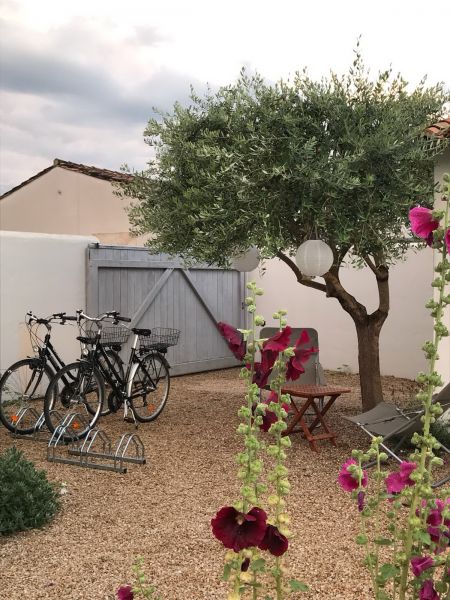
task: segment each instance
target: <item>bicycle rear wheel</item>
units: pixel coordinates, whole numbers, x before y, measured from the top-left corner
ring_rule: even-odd
[[[19,361],[10,366],[4,373],[0,380],[0,420],[7,429],[14,433],[24,435],[33,433],[36,422],[36,414],[40,417],[44,408],[44,400],[47,389],[54,375],[52,369],[39,358],[27,358]]]
[[[132,378],[130,404],[136,418],[139,422],[149,422],[157,418],[163,410],[168,398],[170,386],[170,376],[167,362],[164,357],[157,353],[149,353],[141,359],[141,361]]]
[[[50,384],[45,397],[44,406],[45,419],[49,430],[53,432],[62,420],[70,421],[70,433],[64,436],[65,441],[84,438],[95,425],[101,413],[105,395],[103,378],[99,372],[90,362],[80,361],[67,365],[56,373]]]

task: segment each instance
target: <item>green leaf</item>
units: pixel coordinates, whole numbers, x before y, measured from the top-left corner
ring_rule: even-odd
[[[223,581],[228,581],[232,570],[232,567],[230,563],[226,563],[224,566],[222,578]]]
[[[381,566],[380,570],[380,574],[382,578],[386,581],[391,578],[396,576],[399,572],[399,568],[391,564],[386,563]]]
[[[260,558],[250,562],[250,570],[253,571],[257,571],[264,572],[265,570],[266,561],[262,558]]]
[[[368,541],[368,540],[367,536],[363,534],[359,534],[356,539],[356,543],[359,545],[366,545]]]
[[[425,531],[421,530],[418,530],[414,531],[414,537],[416,540],[421,542],[426,545],[430,545],[431,543],[431,537],[429,533]]]
[[[393,544],[393,540],[386,538],[378,538],[374,540],[374,543],[381,546],[388,546]]]
[[[304,583],[294,579],[290,579],[292,580],[288,581],[292,591],[298,591],[305,592],[309,590],[309,586]]]

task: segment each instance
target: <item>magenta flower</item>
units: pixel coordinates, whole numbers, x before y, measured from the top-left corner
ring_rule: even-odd
[[[450,256],[450,228],[448,229],[447,230],[444,238],[447,249],[447,252]]]
[[[258,547],[262,550],[268,550],[272,555],[276,556],[280,556],[286,552],[288,548],[288,541],[286,537],[279,532],[278,528],[274,526],[269,524],[266,528],[266,532],[262,541]]]
[[[356,477],[347,470],[350,465],[357,465],[356,460],[352,459],[348,459],[342,466],[338,476],[338,481],[343,490],[350,492],[356,490],[359,486],[358,477]],[[367,476],[367,472],[363,470],[363,473],[361,483],[363,487],[367,486],[368,479]]]
[[[430,535],[432,541],[440,546],[449,544],[450,532],[450,519],[443,519],[443,511],[450,502],[450,498],[447,498],[445,502],[439,499],[435,499],[435,507],[429,513],[427,520],[427,531]]]
[[[272,337],[267,340],[263,343],[263,350],[270,350],[274,351],[278,353],[285,350],[289,345],[290,337],[292,330],[290,326],[286,326],[285,328],[278,332]]]
[[[230,325],[222,322],[218,322],[217,326],[221,334],[225,339],[229,348],[238,360],[243,360],[246,353],[246,345],[243,339],[243,335],[236,329]]]
[[[212,530],[215,537],[221,541],[226,548],[232,549],[236,552],[249,547],[258,546],[264,538],[266,527],[267,514],[261,508],[254,507],[247,513],[238,512],[234,507],[223,507],[217,513],[215,517],[211,521]]]
[[[410,562],[412,571],[415,576],[418,577],[426,570],[434,566],[434,560],[430,557],[422,557],[419,556],[411,558]]]
[[[392,473],[387,476],[385,480],[387,491],[389,494],[393,494],[400,493],[405,487],[414,485],[414,481],[410,477],[411,473],[416,469],[417,465],[415,462],[408,462],[404,461],[400,463],[400,471]]]
[[[252,382],[257,384],[259,388],[264,388],[267,384],[268,379],[272,371],[273,366],[277,358],[279,353],[271,350],[267,350],[263,348],[261,351],[261,362],[255,362],[254,367],[254,374]]]
[[[363,511],[364,507],[365,492],[363,491],[359,491],[357,495],[358,507],[358,511],[361,512]]]
[[[419,600],[440,600],[440,597],[434,587],[432,579],[427,579],[423,584],[419,592]]]
[[[293,357],[291,357],[287,365],[286,378],[288,380],[297,380],[301,374],[305,372],[304,365],[312,354],[318,352],[318,349],[313,347],[306,348],[303,346],[309,342],[309,336],[307,331],[303,330],[295,344]]]
[[[250,560],[249,558],[245,558],[241,565],[241,572],[245,572],[249,570],[248,569],[250,565]]]
[[[424,207],[414,207],[409,212],[409,218],[412,232],[417,236],[425,240],[429,246],[433,241],[433,231],[439,227],[439,221],[433,219],[431,210]]]
[[[128,585],[124,585],[126,586],[121,586],[117,591],[117,596],[118,600],[133,600],[134,596],[132,589],[132,586]]]
[[[263,421],[261,425],[260,424],[260,429],[265,432],[268,432],[270,428],[273,423],[277,422],[278,418],[276,414],[272,410],[266,409],[264,414],[262,416]],[[275,391],[271,391],[270,396],[261,403],[269,406],[270,402],[279,403],[279,399],[278,395]],[[289,410],[289,405],[286,403],[282,403],[282,407],[287,413]],[[254,409],[257,408],[255,404]]]

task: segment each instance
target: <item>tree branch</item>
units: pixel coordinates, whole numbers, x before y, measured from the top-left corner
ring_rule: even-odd
[[[298,267],[294,261],[280,251],[278,251],[276,255],[282,261],[289,266],[294,273],[298,282],[303,285],[316,289],[325,293],[327,292],[327,285],[305,278]]]

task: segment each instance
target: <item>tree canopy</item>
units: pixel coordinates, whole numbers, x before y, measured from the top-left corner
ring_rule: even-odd
[[[173,113],[149,121],[145,134],[147,143],[155,148],[155,158],[125,191],[137,200],[130,212],[130,220],[137,233],[152,232],[154,236],[149,245],[152,250],[225,266],[229,257],[253,245],[258,246],[263,256],[292,255],[303,241],[317,236],[330,244],[335,254],[337,267],[343,260],[387,266],[404,255],[408,208],[418,203],[430,206],[433,201],[433,159],[443,148],[444,141],[423,135],[425,127],[442,115],[444,102],[448,99],[441,85],[426,88],[425,81],[411,92],[402,77],[385,70],[372,81],[358,53],[348,74],[314,81],[305,72],[297,73],[293,80],[270,85],[259,75],[249,76],[243,71],[237,83],[200,97],[193,93],[191,106],[174,105]]]

